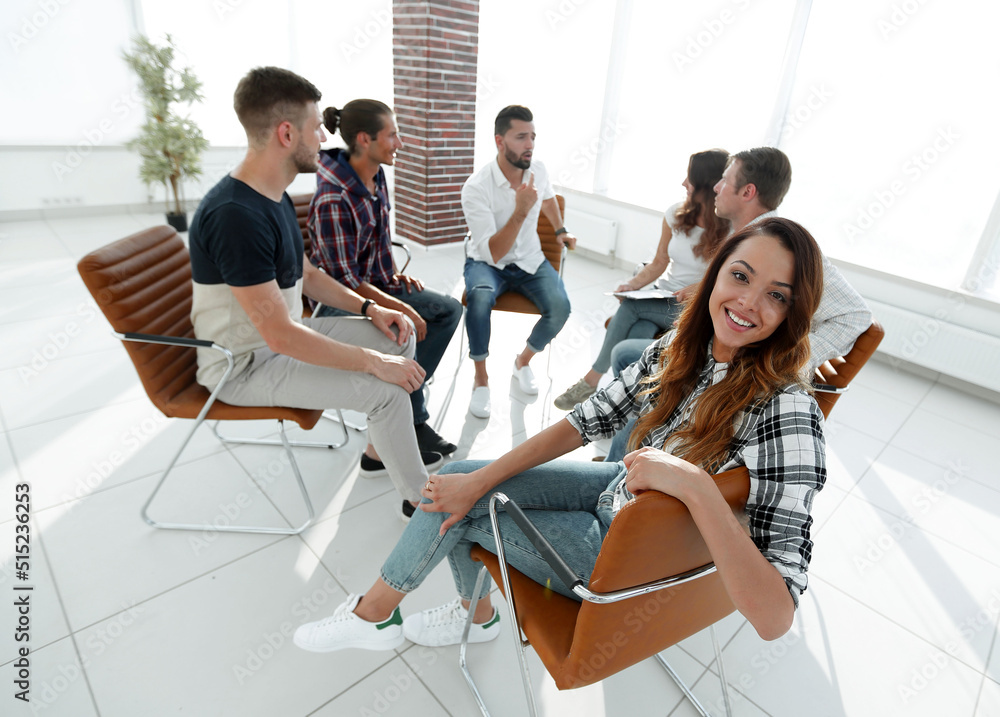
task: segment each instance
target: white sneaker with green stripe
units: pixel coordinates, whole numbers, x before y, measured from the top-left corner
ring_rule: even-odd
[[[462,605],[460,599],[456,599],[450,603],[409,616],[403,621],[403,631],[406,638],[414,643],[425,646],[436,647],[461,643],[462,635],[468,612]],[[470,629],[469,643],[485,642],[495,639],[500,631],[500,619],[498,611],[494,608],[492,618],[483,624],[473,624]]]
[[[373,650],[390,650],[400,646],[404,640],[400,611],[397,607],[388,619],[379,623],[367,622],[353,613],[362,596],[351,593],[346,602],[337,607],[333,615],[322,620],[302,625],[295,631],[293,639],[294,644],[303,649],[314,652],[329,652],[350,648]]]

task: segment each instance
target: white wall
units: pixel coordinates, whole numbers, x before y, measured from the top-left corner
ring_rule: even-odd
[[[72,213],[109,212],[126,207],[131,208],[149,206],[154,212],[164,208],[165,188],[161,185],[148,187],[139,180],[139,157],[122,146],[95,146],[81,143],[75,146],[50,146],[4,147],[0,154],[0,220],[30,219],[40,217],[42,212]],[[193,207],[206,191],[243,158],[245,147],[210,147],[204,155],[202,177],[184,182],[183,192],[189,207]],[[310,192],[316,187],[314,175],[300,175],[289,189],[289,193]]]

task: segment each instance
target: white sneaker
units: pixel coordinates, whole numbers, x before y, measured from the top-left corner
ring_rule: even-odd
[[[336,608],[332,616],[319,621],[301,625],[294,633],[293,643],[304,650],[315,652],[329,652],[350,648],[373,650],[391,650],[403,644],[402,620],[397,606],[390,618],[380,623],[367,622],[353,613],[362,595],[351,594],[345,602]]]
[[[460,598],[456,599],[450,603],[409,616],[403,622],[403,633],[407,639],[419,645],[433,647],[460,644],[468,612],[461,604]],[[492,618],[484,624],[473,624],[470,628],[469,643],[485,642],[495,639],[500,631],[500,617],[495,607]]]
[[[490,390],[488,386],[481,386],[474,389],[470,403],[469,409],[473,416],[480,418],[489,418],[491,414],[491,407]]]
[[[538,395],[538,386],[534,375],[529,364],[519,369],[515,358],[513,374],[517,380],[521,391],[526,394],[531,395]]]

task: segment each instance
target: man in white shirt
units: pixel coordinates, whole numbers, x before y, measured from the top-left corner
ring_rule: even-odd
[[[573,250],[577,238],[566,230],[546,168],[539,162],[532,162],[535,134],[532,114],[527,107],[512,105],[500,111],[495,120],[496,159],[470,177],[462,189],[462,206],[470,232],[464,273],[466,285],[466,325],[470,346],[470,356],[475,364],[474,387],[470,410],[477,418],[490,416],[491,406],[486,360],[489,350],[491,311],[498,296],[509,289],[523,294],[539,308],[541,316],[534,326],[523,350],[514,360],[514,374],[522,391],[530,395],[538,394],[538,387],[528,362],[561,331],[570,313],[570,303],[561,279],[543,254],[537,231],[538,216],[543,211],[556,231],[557,239]]]

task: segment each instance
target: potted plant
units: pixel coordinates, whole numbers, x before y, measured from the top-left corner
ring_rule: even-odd
[[[202,84],[188,68],[179,70],[174,67],[175,47],[170,35],[166,35],[166,45],[158,46],[140,34],[134,40],[134,52],[123,52],[123,58],[139,78],[146,111],[146,120],[138,136],[127,144],[128,148],[137,150],[141,158],[140,177],[147,185],[156,182],[169,186],[166,209],[168,223],[179,231],[187,230],[187,217],[181,202],[181,182],[184,177],[194,177],[201,174],[201,154],[209,144],[195,123],[179,113],[178,105],[187,105],[203,99],[200,91]]]

